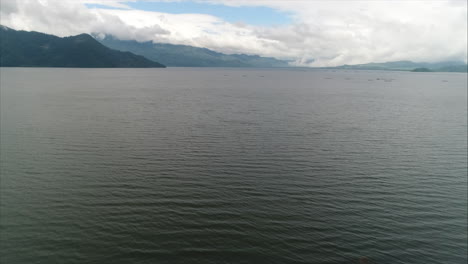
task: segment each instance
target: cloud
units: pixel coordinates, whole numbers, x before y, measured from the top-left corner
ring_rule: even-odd
[[[427,61],[454,60],[467,60],[467,8],[466,1],[380,1],[311,1],[217,0],[197,1],[205,3],[222,4],[232,6],[264,6],[290,14],[294,22],[288,25],[276,26],[256,26],[243,23],[229,23],[219,17],[202,14],[170,14],[132,9],[122,1],[112,0],[42,0],[38,1],[26,0],[1,0],[1,24],[17,29],[32,30],[63,36],[84,33],[95,33],[112,34],[119,38],[192,45],[229,53],[244,53],[293,59],[295,65],[310,66],[327,66],[400,60]],[[108,6],[115,9],[89,8],[84,4],[96,4]]]
[[[278,41],[287,46],[291,55],[298,58],[296,62],[300,64],[315,58],[313,65],[330,65],[353,64],[375,61],[379,62],[399,60],[429,61],[448,60],[466,60],[467,54],[467,4],[466,0],[436,1],[384,1],[380,0],[350,1],[285,1],[245,0],[234,1],[224,0],[208,0],[212,3],[223,3],[229,5],[264,5],[281,11],[293,13],[296,24],[284,27],[258,28],[255,34],[264,38]]]

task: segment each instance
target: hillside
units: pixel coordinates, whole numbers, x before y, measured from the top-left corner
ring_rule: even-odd
[[[123,52],[111,49],[103,45],[87,34],[82,34],[75,36],[61,38],[56,36],[37,32],[17,31],[0,25],[0,66],[5,67],[80,67],[103,68],[134,68],[165,67],[164,65],[150,60],[142,56],[136,55],[129,52]]]

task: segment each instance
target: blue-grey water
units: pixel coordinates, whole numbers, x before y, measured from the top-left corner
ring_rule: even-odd
[[[394,72],[225,69],[63,69],[1,68],[0,223],[0,263],[332,263],[355,263],[364,255],[373,263],[438,263],[465,264],[467,260],[467,74]]]

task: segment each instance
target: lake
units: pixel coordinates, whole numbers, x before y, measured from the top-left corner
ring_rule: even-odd
[[[218,68],[108,69],[1,68],[0,111],[0,263],[358,263],[359,258],[366,257],[373,263],[467,263],[467,75],[454,73],[430,73],[288,69],[228,69]]]

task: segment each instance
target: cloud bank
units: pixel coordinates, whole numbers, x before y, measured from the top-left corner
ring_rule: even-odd
[[[131,9],[125,2],[114,0],[1,0],[0,24],[19,30],[31,30],[64,36],[86,33],[111,34],[121,39],[182,44],[204,47],[226,53],[243,53],[292,59],[294,65],[307,66],[329,66],[402,60],[425,61],[431,62],[445,60],[467,60],[467,1],[398,1],[394,0],[338,1],[306,1],[218,0],[196,1],[207,4],[221,4],[229,6],[265,6],[291,15],[293,23],[287,25],[271,26],[250,25],[242,22],[234,23],[226,22],[223,18],[205,14],[172,14]],[[96,4],[110,7],[102,8],[91,7],[85,4]]]

